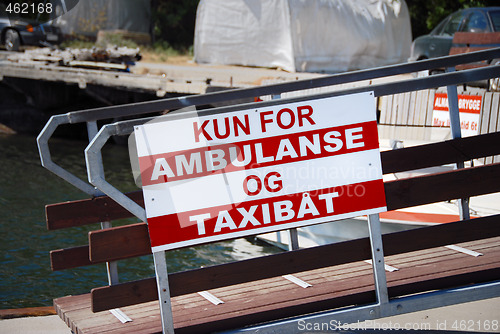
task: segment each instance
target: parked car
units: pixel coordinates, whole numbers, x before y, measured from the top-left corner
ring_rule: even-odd
[[[0,43],[9,51],[18,51],[20,47],[24,45],[39,46],[46,46],[49,44],[59,44],[62,40],[62,34],[59,28],[49,23],[40,23],[39,21],[27,18],[16,18],[8,17],[4,8],[0,8]],[[1,3],[0,6],[4,6]]]
[[[421,36],[415,39],[412,44],[411,55],[409,61],[414,61],[448,55],[452,44],[453,36],[455,32],[472,32],[476,33],[489,32],[500,32],[500,7],[485,7],[483,8],[470,8],[461,10],[451,14],[437,25],[430,34]]]

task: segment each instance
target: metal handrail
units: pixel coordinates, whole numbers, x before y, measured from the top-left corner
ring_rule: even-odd
[[[201,105],[258,96],[278,94],[287,92],[336,85],[340,84],[415,72],[425,70],[448,67],[478,61],[500,58],[500,48],[486,50],[420,61],[419,62],[393,65],[370,69],[338,74],[317,78],[276,84],[251,88],[237,89],[200,95],[171,98],[153,101],[106,107],[77,111],[51,117],[37,139],[42,166],[91,196],[98,196],[99,192],[85,184],[82,180],[67,171],[52,161],[48,141],[58,126],[62,124],[72,124],[128,116],[140,115],[167,109],[173,109],[196,105]],[[380,86],[374,93],[378,96],[402,92],[399,82]],[[362,91],[363,87],[358,89],[340,91],[345,93],[350,92]],[[265,106],[273,102],[261,102],[260,106]],[[446,85],[447,83],[436,84],[436,87]],[[439,80],[440,76],[428,78]],[[425,85],[420,88],[417,87],[413,90],[424,89]]]
[[[175,113],[162,116],[162,120],[172,120],[200,116],[226,113],[238,110],[267,107],[275,105],[330,97],[369,91],[374,91],[374,96],[380,96],[392,94],[439,87],[445,85],[453,85],[466,82],[482,80],[494,77],[500,77],[500,66],[446,73],[428,77],[400,81],[396,83],[388,83],[319,94],[262,102],[257,102],[202,110],[195,112]],[[112,135],[126,135],[131,133],[135,125],[143,124],[155,118],[141,119],[117,122],[103,126],[99,132],[85,150],[85,155],[89,182],[141,220],[146,221],[144,209],[109,183],[102,177],[101,166],[97,162],[101,154],[101,149]]]
[[[378,84],[361,87],[351,88],[325,93],[311,94],[306,97],[299,97],[285,98],[278,100],[273,100],[240,104],[208,109],[204,109],[196,111],[196,116],[202,116],[226,113],[243,109],[270,107],[281,104],[299,102],[305,100],[317,99],[371,91],[373,91],[375,97],[390,95],[451,85],[477,81],[500,76],[500,66],[493,68],[486,68],[474,69],[434,75],[429,77],[417,78],[390,83]],[[128,135],[133,132],[133,127],[137,125],[141,125],[154,119],[158,119],[160,116],[121,121],[104,125],[114,128],[113,135],[118,136]],[[193,112],[185,112],[181,113],[171,113],[161,116],[163,120],[173,120],[186,118],[192,116]]]

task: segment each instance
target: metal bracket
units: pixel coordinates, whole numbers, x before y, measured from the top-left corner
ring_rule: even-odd
[[[377,301],[380,306],[379,312],[383,312],[383,305],[387,305],[389,301],[386,275],[385,270],[385,265],[382,239],[380,223],[380,219],[378,214],[372,214],[368,216],[369,233],[372,255],[372,264],[375,283],[375,288],[377,297]]]
[[[85,150],[85,156],[89,182],[102,192],[107,195],[142,221],[147,222],[145,209],[143,208],[105,180],[101,172],[102,166],[100,162],[101,152],[102,148],[111,136],[117,134],[115,128],[111,125],[104,125],[101,129],[90,143]]]

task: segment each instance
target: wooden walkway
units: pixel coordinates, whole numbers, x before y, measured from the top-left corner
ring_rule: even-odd
[[[356,262],[295,273],[292,275],[312,285],[306,288],[297,285],[282,277],[276,277],[210,290],[212,294],[224,302],[216,306],[196,293],[173,297],[172,303],[176,333],[203,333],[231,328],[231,321],[235,328],[261,321],[278,318],[282,315],[290,316],[290,308],[297,308],[297,315],[305,312],[375,302],[374,284],[371,265],[363,260]],[[457,244],[465,249],[480,253],[480,256],[469,255],[446,247],[433,248],[386,257],[386,265],[390,266],[387,275],[390,297],[393,297],[435,289],[452,284],[457,286],[473,281],[478,283],[486,281],[500,272],[500,237]],[[55,299],[54,304],[59,315],[75,333],[161,333],[161,320],[157,301],[120,308],[133,321],[122,325],[109,311],[92,313],[90,293],[76,297],[72,296]]]

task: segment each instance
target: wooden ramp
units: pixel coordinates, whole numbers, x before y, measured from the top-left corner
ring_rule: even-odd
[[[375,302],[374,284],[371,265],[363,260],[356,262],[295,273],[292,275],[311,285],[306,289],[282,277],[276,277],[210,290],[211,294],[222,300],[223,304],[215,305],[197,293],[193,293],[172,298],[172,303],[176,333],[204,333],[234,328],[266,321],[282,317],[341,307]],[[387,275],[390,298],[405,295],[466,284],[486,282],[500,277],[500,237],[486,239],[458,244],[461,249],[478,253],[467,254],[447,247],[434,248],[386,257]],[[161,333],[161,320],[157,301],[120,308],[133,321],[123,324],[108,311],[92,313],[90,293],[85,295],[63,297],[55,300],[54,304],[58,314],[75,333]],[[409,232],[401,232],[390,235],[385,235],[386,239],[397,238],[399,233],[402,237]],[[347,248],[356,241],[343,243]]]

